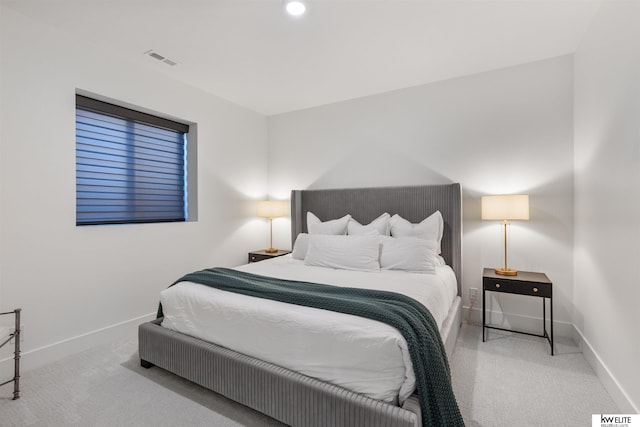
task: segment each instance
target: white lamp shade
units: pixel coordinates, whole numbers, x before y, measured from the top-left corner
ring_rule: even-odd
[[[273,218],[280,217],[284,216],[285,209],[284,208],[284,202],[276,200],[269,200],[265,201],[258,201],[258,216],[266,218]]]
[[[481,199],[482,220],[529,220],[529,195],[493,195],[491,196],[483,196]]]

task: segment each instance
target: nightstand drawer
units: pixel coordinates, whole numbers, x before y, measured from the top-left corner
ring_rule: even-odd
[[[248,261],[249,263],[262,261],[265,260],[270,259],[273,257],[271,255],[257,254],[253,253],[249,253],[248,257]]]
[[[291,251],[285,250],[278,250],[275,252],[267,252],[264,250],[259,251],[248,252],[248,262],[251,263],[257,262],[270,259],[277,257],[283,256],[291,253]]]
[[[511,281],[493,278],[483,278],[483,284],[484,290],[498,292],[544,297],[548,298],[551,297],[551,285],[546,283],[534,283],[512,282]]]

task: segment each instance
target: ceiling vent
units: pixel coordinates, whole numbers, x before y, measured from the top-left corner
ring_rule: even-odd
[[[177,65],[177,62],[170,59],[152,50],[147,50],[144,54],[149,56],[168,65],[173,66]]]

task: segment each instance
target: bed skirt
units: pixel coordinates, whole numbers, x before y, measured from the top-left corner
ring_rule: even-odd
[[[301,374],[255,358],[235,352],[223,347],[164,328],[160,325],[161,319],[139,325],[139,354],[142,366],[148,367],[156,365],[233,400],[291,426],[310,427],[334,426],[391,427],[417,427],[421,425],[420,409],[415,397],[409,398],[403,407],[392,405]]]

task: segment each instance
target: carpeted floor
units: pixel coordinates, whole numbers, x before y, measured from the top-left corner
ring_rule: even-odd
[[[0,387],[0,426],[142,426],[278,426],[282,424],[155,367],[148,370],[139,367],[136,340],[126,340],[86,351],[47,366],[24,373],[21,379],[22,397],[16,401],[10,400],[12,385]],[[556,356],[550,357],[548,347],[542,340],[525,336],[491,332],[489,341],[482,343],[480,326],[464,325],[451,361],[453,386],[467,426],[581,426],[590,425],[591,413],[615,413],[619,411],[575,346],[559,339]]]
[[[482,343],[481,326],[464,324],[450,362],[454,390],[467,427],[512,426],[591,426],[591,414],[620,412],[575,344],[570,340],[556,337],[555,355],[551,357],[549,345],[544,339],[494,330],[488,331],[487,341]]]

